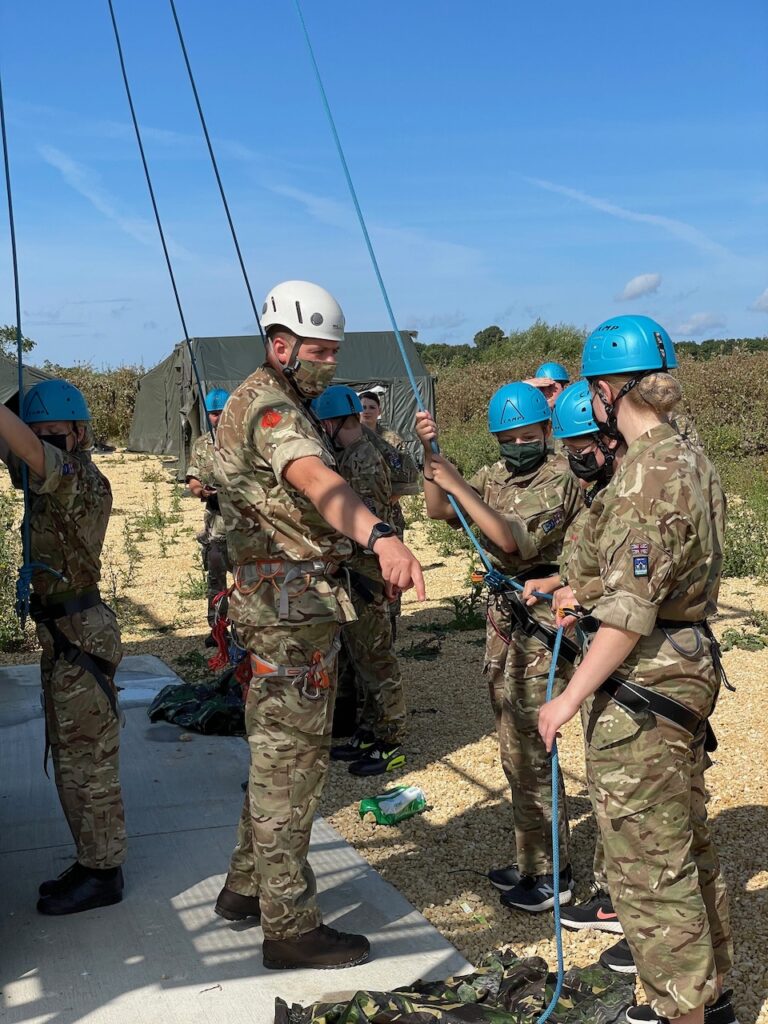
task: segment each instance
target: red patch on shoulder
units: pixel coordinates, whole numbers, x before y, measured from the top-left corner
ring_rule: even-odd
[[[261,424],[262,428],[271,428],[277,426],[281,421],[282,417],[275,409],[269,409],[262,415]]]

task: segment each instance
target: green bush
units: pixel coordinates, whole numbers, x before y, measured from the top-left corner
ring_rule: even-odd
[[[0,491],[0,652],[15,652],[32,646],[32,631],[29,625],[24,630],[15,612],[17,569],[22,561],[22,548],[19,527],[22,513],[21,500],[12,491]]]
[[[113,369],[96,370],[89,362],[66,367],[46,361],[44,365],[45,370],[72,383],[83,392],[91,412],[93,429],[97,442],[105,443],[109,441],[123,444],[127,443],[138,387],[138,382],[145,370],[139,366],[123,366]]]

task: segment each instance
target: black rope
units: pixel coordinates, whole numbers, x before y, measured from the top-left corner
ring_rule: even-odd
[[[124,58],[122,45],[112,0],[107,0],[111,18],[125,90],[152,206],[173,291],[198,390],[202,402],[209,433],[214,437],[213,427],[205,405],[205,394],[192,347],[173,268],[161,220],[134,105]]]
[[[179,40],[206,143],[227,219],[241,271],[262,343],[266,344],[266,340],[236,231],[221,177],[200,99],[179,20],[174,0],[169,0],[172,14]]]
[[[23,414],[24,386],[23,363],[23,339],[21,315],[20,288],[15,223],[12,194],[10,167],[2,84],[2,78],[0,74],[0,130],[2,137],[3,158],[5,177],[14,287],[18,373],[18,398],[20,419]],[[23,625],[28,617],[32,566],[31,559],[31,540],[29,514],[30,502],[28,466],[22,460],[21,465],[22,488],[24,501],[24,515],[22,530],[23,563],[19,570],[16,597],[16,611]]]

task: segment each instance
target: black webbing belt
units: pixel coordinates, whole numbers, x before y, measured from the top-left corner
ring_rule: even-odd
[[[44,603],[38,598],[33,596],[30,607],[30,615],[36,623],[44,625],[51,635],[54,648],[54,661],[63,658],[69,663],[82,669],[92,675],[108,700],[115,717],[119,718],[119,710],[112,680],[115,670],[115,665],[107,660],[91,653],[85,652],[66,637],[57,624],[60,619],[95,607],[102,603],[100,592],[96,589],[57,603]]]
[[[608,677],[598,690],[607,693],[618,705],[631,714],[637,715],[647,711],[682,728],[693,736],[699,733],[706,720],[681,703],[655,690],[626,680],[614,673]],[[556,631],[538,621],[521,599],[518,592],[510,589],[495,591],[505,598],[515,626],[527,636],[536,638],[552,653],[556,639]],[[580,646],[564,636],[561,639],[559,658],[572,666],[582,652]],[[674,623],[675,626],[702,627],[702,623]],[[709,740],[708,750],[714,749],[714,733]],[[673,625],[672,621],[662,620],[668,627]]]

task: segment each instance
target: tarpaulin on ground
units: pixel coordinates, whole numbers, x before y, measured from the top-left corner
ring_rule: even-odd
[[[228,669],[215,683],[195,683],[169,684],[158,693],[147,712],[151,722],[165,720],[187,730],[208,734],[225,735],[243,735],[245,731],[243,695],[241,686],[234,676],[234,669]]]
[[[496,951],[488,956],[474,973],[437,982],[421,982],[389,992],[358,992],[349,1000],[332,1003],[318,1003],[306,1008],[276,999],[275,1024],[535,1024],[551,1000],[556,980],[543,959],[536,957],[520,959],[510,951]],[[634,1002],[634,977],[616,974],[595,965],[585,968],[573,968],[567,972],[561,996],[549,1020],[554,1024],[612,1024],[624,1019],[625,1010]]]

